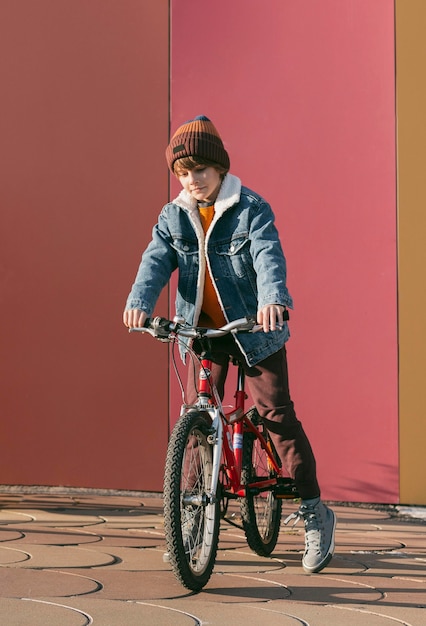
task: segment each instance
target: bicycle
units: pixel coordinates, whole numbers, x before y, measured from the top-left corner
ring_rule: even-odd
[[[183,386],[172,350],[174,368],[179,382],[183,401],[179,417],[172,431],[167,450],[164,479],[164,512],[165,534],[169,561],[176,577],[185,588],[198,592],[208,583],[214,568],[219,542],[220,519],[224,520],[243,529],[250,548],[260,556],[269,556],[276,546],[281,522],[282,499],[299,497],[293,480],[283,474],[281,464],[269,435],[256,409],[252,407],[245,413],[244,369],[240,363],[233,363],[238,367],[234,406],[225,411],[211,375],[211,361],[208,354],[209,340],[229,333],[261,331],[254,318],[243,318],[229,323],[218,329],[210,329],[188,326],[183,320],[176,318],[172,321],[159,317],[146,320],[144,328],[131,328],[130,332],[139,331],[176,346],[183,337],[197,340],[202,349],[201,355],[189,348],[190,355],[199,366],[198,397],[196,404],[187,406]],[[241,527],[227,517],[229,500],[240,500]]]

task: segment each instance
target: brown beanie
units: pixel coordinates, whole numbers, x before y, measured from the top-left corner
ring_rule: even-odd
[[[166,149],[166,158],[168,166],[173,173],[174,162],[179,159],[190,156],[197,156],[215,162],[227,170],[230,168],[230,162],[229,157],[217,130],[211,121],[206,117],[201,115],[185,123],[177,129]]]

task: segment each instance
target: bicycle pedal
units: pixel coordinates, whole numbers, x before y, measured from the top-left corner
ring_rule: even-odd
[[[170,561],[170,554],[167,552],[163,554],[163,562],[165,563],[169,563]]]
[[[255,406],[253,406],[245,413],[245,417],[251,421],[253,425],[258,426],[262,423],[262,421],[258,412]]]
[[[277,499],[297,499],[299,496],[296,485],[292,479],[280,478],[282,479],[278,479],[278,482],[274,489],[274,494]]]

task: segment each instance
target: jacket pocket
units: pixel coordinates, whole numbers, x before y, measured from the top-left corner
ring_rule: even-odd
[[[218,256],[223,274],[226,276],[233,276],[242,277],[253,272],[253,266],[250,251],[249,240],[248,233],[242,233],[225,242],[217,243],[214,248],[214,253]]]
[[[176,252],[180,276],[183,277],[190,275],[197,275],[199,267],[198,248],[198,243],[197,241],[182,237],[173,237],[172,246]]]

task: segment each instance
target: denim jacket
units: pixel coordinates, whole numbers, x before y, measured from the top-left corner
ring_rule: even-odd
[[[274,215],[268,203],[256,193],[243,186],[238,178],[228,173],[225,177],[215,203],[215,216],[205,237],[200,220],[196,201],[183,189],[176,199],[164,206],[153,230],[152,239],[142,257],[138,272],[127,301],[126,309],[136,308],[145,311],[150,317],[161,292],[168,282],[173,271],[178,269],[178,283],[175,306],[177,315],[183,318],[191,325],[196,325],[201,311],[205,273],[210,272],[225,319],[231,321],[249,315],[255,316],[258,310],[268,304],[278,304],[292,308],[292,300],[286,286],[286,263],[274,221]],[[237,333],[235,338],[249,365],[253,366],[280,349],[290,335],[286,323],[283,329],[266,333]],[[185,360],[186,344],[181,348],[181,355]]]

